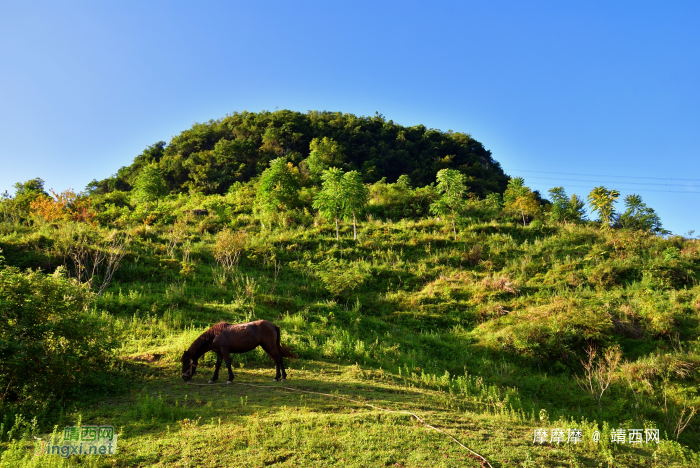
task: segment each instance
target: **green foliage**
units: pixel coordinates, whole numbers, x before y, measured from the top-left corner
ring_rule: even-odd
[[[157,202],[167,191],[167,187],[160,168],[156,163],[151,163],[143,168],[135,181],[132,193],[132,199],[137,203],[144,203],[146,213],[148,210],[148,204]]]
[[[15,221],[26,220],[30,218],[30,213],[31,203],[43,197],[48,197],[48,193],[44,190],[44,181],[38,177],[22,183],[14,183],[15,193],[14,197],[10,196],[6,191],[0,198],[0,207],[4,220],[11,221]]]
[[[343,215],[345,211],[345,205],[346,195],[344,185],[344,175],[342,170],[338,168],[333,167],[324,171],[321,176],[323,182],[322,187],[314,199],[313,203],[313,207],[319,211],[325,218],[335,221],[336,233],[336,239],[339,239],[339,232],[338,221]]]
[[[345,161],[345,156],[341,147],[332,138],[324,137],[322,139],[316,138],[312,139],[310,146],[310,154],[306,161],[307,166],[311,177],[314,182],[319,182],[323,171],[331,167],[341,167]]]
[[[384,179],[369,186],[369,205],[366,210],[373,216],[385,219],[418,219],[430,215],[429,206],[437,197],[434,185],[412,189],[409,176],[402,175],[396,183],[388,184]]]
[[[437,192],[442,195],[434,202],[430,206],[431,213],[440,216],[451,216],[454,238],[457,240],[455,220],[455,214],[459,214],[465,208],[465,202],[463,195],[467,189],[465,182],[466,177],[460,171],[449,169],[442,169],[437,174]]]
[[[357,239],[356,228],[356,215],[360,214],[367,204],[369,199],[369,189],[363,184],[361,174],[356,171],[351,171],[345,174],[344,173],[341,187],[343,194],[343,204],[344,218],[347,220],[352,219],[353,223],[353,227],[354,239]]]
[[[260,179],[255,202],[257,211],[261,214],[261,219],[272,219],[278,212],[288,210],[294,207],[298,203],[300,184],[297,170],[291,166],[283,156],[270,162],[270,167],[264,171]]]
[[[352,219],[353,233],[355,239],[357,239],[357,215],[361,213],[369,200],[369,190],[362,182],[362,177],[359,172],[353,171],[343,174],[342,170],[334,167],[322,172],[321,177],[323,184],[321,189],[316,195],[313,202],[313,207],[319,211],[325,218],[335,220],[335,229],[336,239],[341,239],[338,230],[338,219],[342,217],[348,220]]]
[[[369,279],[371,276],[367,267],[363,262],[349,262],[332,258],[327,258],[314,267],[316,273],[320,278],[328,291],[335,296],[351,293]]]
[[[16,196],[27,195],[33,193],[48,195],[45,191],[44,186],[44,182],[41,178],[36,178],[30,180],[23,183],[15,183],[14,187],[16,191]]]
[[[610,190],[602,186],[600,186],[593,189],[588,196],[588,200],[593,210],[599,213],[599,220],[602,224],[602,227],[609,229],[615,214],[614,204],[620,196],[620,192],[614,189]]]
[[[127,167],[122,168],[110,178],[89,183],[88,189],[91,193],[100,194],[116,190],[130,191],[143,168],[156,162],[162,170],[169,193],[181,193],[193,190],[206,194],[225,194],[234,182],[247,182],[262,174],[272,159],[283,156],[297,166],[303,159],[301,155],[311,153],[301,166],[302,174],[307,170],[317,173],[329,167],[340,167],[347,171],[357,170],[362,173],[365,182],[374,183],[385,177],[390,183],[406,173],[417,187],[433,182],[438,171],[446,168],[459,170],[469,177],[470,190],[483,197],[490,192],[503,192],[507,179],[500,166],[482,144],[465,133],[429,129],[424,126],[404,127],[380,115],[359,117],[348,113],[311,111],[304,114],[287,110],[272,112],[236,112],[224,118],[196,124],[176,136],[167,144],[160,142],[150,146]]]
[[[405,174],[402,174],[398,179],[396,183],[396,186],[400,189],[406,191],[411,190],[412,186],[412,184],[411,180],[409,176]]]
[[[524,185],[524,179],[521,177],[510,178],[506,191],[503,196],[506,211],[507,210],[521,214],[523,226],[526,224],[526,218],[532,217],[538,214],[540,210],[540,206],[535,195],[530,188]]]
[[[664,230],[659,216],[654,210],[642,202],[641,195],[632,194],[625,197],[624,201],[627,209],[617,219],[616,224],[625,229],[648,231],[660,234],[665,234],[669,232]]]
[[[467,203],[469,214],[476,219],[490,221],[501,217],[504,207],[502,196],[498,193],[490,193],[483,199],[470,198]]]
[[[0,406],[14,401],[26,405],[37,407],[59,400],[68,395],[79,393],[83,385],[94,382],[107,366],[110,349],[114,346],[104,320],[88,311],[92,296],[85,286],[64,277],[60,268],[51,276],[31,269],[23,272],[14,267],[0,268],[0,375]]]
[[[569,223],[579,223],[585,220],[586,216],[585,209],[585,203],[575,194],[569,198],[566,193],[563,187],[556,187],[549,190],[552,204],[550,214],[550,221]]]

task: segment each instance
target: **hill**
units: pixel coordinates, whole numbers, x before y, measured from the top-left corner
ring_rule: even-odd
[[[67,191],[49,198],[38,179],[19,184],[15,196],[0,201],[0,395],[0,466],[53,465],[52,459],[31,456],[37,440],[57,425],[112,424],[118,427],[120,447],[116,457],[70,457],[65,465],[126,466],[481,466],[481,462],[447,437],[406,414],[382,409],[412,412],[485,457],[494,466],[699,466],[698,421],[700,290],[700,245],[696,239],[658,235],[661,220],[637,198],[625,201],[635,209],[590,222],[579,199],[554,189],[551,204],[541,204],[520,178],[508,180],[504,195],[448,192],[468,180],[458,172],[441,172],[442,182],[420,187],[403,177],[364,184],[367,204],[354,215],[317,212],[334,173],[328,168],[320,182],[302,174],[303,165],[275,158],[259,176],[234,184],[224,193],[163,193],[142,184],[165,172],[164,157],[144,164],[132,190],[78,195]],[[212,355],[202,359],[193,386],[181,381],[181,354],[200,333],[221,319],[235,324],[260,318],[272,321],[282,328],[282,341],[300,357],[288,362],[290,381],[272,388],[273,366],[261,350],[233,357],[237,385],[207,385],[215,361]],[[599,187],[599,200],[614,198],[614,191]],[[583,433],[579,442],[565,441],[577,429]],[[270,203],[272,215],[258,207]],[[658,431],[658,442],[645,437]],[[633,434],[645,434],[640,444]]]

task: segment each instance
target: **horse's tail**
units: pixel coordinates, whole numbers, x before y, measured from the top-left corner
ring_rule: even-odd
[[[292,350],[281,345],[281,331],[279,327],[275,325],[275,328],[277,333],[277,337],[276,341],[277,343],[277,347],[280,352],[284,357],[294,358],[298,357],[291,351]]]

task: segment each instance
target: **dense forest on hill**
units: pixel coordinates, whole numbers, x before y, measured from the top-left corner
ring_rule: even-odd
[[[67,466],[166,466],[177,463],[213,466],[473,466],[460,447],[397,414],[269,389],[272,367],[262,351],[234,356],[234,374],[257,389],[204,383],[213,370],[214,358],[202,357],[195,391],[180,381],[180,356],[193,340],[214,323],[267,319],[281,326],[283,343],[296,351],[286,386],[371,402],[375,406],[418,412],[499,466],[699,466],[700,350],[700,241],[666,233],[658,214],[639,197],[599,185],[583,198],[553,186],[545,201],[519,177],[507,178],[481,145],[464,134],[396,126],[382,117],[358,118],[348,114],[279,112],[237,114],[196,126],[166,144],[153,145],[113,178],[91,184],[85,193],[47,191],[41,178],[20,183],[0,203],[0,468],[40,464],[30,453],[37,436],[80,421],[105,421],[122,427],[118,456],[108,460],[69,457]],[[585,434],[579,444],[551,440],[555,430]],[[659,440],[618,439],[630,429],[658,434]],[[544,429],[549,440],[532,441]]]
[[[237,112],[222,119],[196,124],[173,138],[170,143],[158,142],[136,157],[132,165],[122,168],[112,177],[91,183],[90,191],[100,194],[116,190],[130,191],[143,166],[156,162],[162,170],[170,193],[179,193],[191,190],[207,194],[223,194],[236,182],[246,182],[262,173],[272,159],[283,156],[296,166],[309,156],[312,140],[330,139],[338,145],[333,156],[335,163],[344,169],[360,171],[365,182],[372,183],[384,178],[390,184],[406,173],[415,184],[422,186],[434,182],[437,171],[447,168],[456,169],[467,175],[471,191],[481,196],[491,192],[503,192],[508,179],[483,145],[465,133],[429,129],[422,125],[405,127],[386,119],[380,114],[369,117],[337,112],[325,112],[311,111],[305,114],[286,110],[271,112]]]

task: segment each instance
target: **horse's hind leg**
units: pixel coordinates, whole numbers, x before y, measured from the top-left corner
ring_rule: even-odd
[[[217,353],[217,360],[216,362],[214,374],[212,378],[209,382],[209,383],[213,383],[217,381],[220,368],[223,359],[223,355],[221,353]]]
[[[280,354],[278,368],[279,370],[281,367],[282,378],[282,382],[286,381],[286,377],[287,377],[285,368],[284,365],[283,358]]]
[[[228,379],[227,384],[229,384],[233,381],[234,377],[232,370],[231,364],[231,360],[229,351],[227,349],[223,350],[222,349],[223,358],[225,362],[228,372]]]
[[[276,365],[276,375],[273,381],[278,382],[282,376],[284,369],[281,365],[281,356],[279,356],[279,353],[270,351],[272,350],[276,351],[276,347],[270,347],[261,343],[261,346],[266,353],[272,358]],[[285,373],[283,379],[287,377]]]

